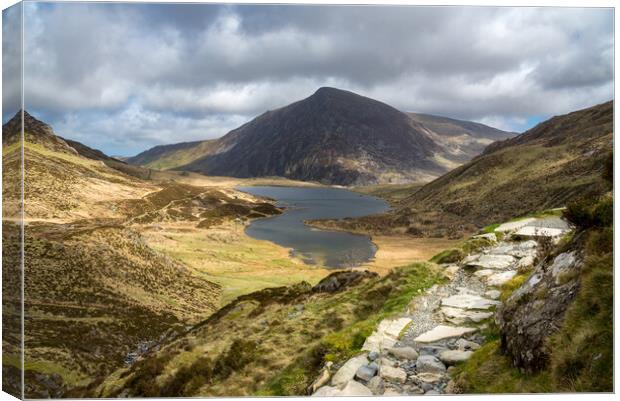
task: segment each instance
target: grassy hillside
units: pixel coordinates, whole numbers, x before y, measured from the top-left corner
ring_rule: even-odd
[[[601,194],[607,190],[601,174],[607,160],[611,157],[613,134],[613,101],[593,107],[553,118],[516,137],[491,145],[482,155],[412,192],[397,203],[392,213],[381,216],[373,216],[341,222],[325,222],[324,226],[337,225],[343,228],[380,232],[405,232],[417,236],[435,236],[460,237],[464,234],[474,232],[489,224],[536,211],[566,206],[569,201],[586,194]]]
[[[175,169],[182,166],[187,165],[205,155],[210,153],[216,149],[216,145],[214,140],[207,140],[203,141],[188,142],[170,145],[165,145],[157,146],[128,159],[127,162],[134,165],[138,165],[161,170]]]
[[[205,271],[151,245],[149,239],[165,226],[169,232],[193,233],[197,238],[204,237],[209,228],[230,222],[280,213],[272,204],[232,190],[176,183],[168,177],[161,181],[139,179],[140,167],[128,166],[127,172],[120,168],[126,165],[80,144],[66,141],[55,135],[51,127],[26,114],[23,150],[26,183],[24,197],[27,226],[24,239],[25,267],[25,329],[27,333],[25,352],[26,397],[60,397],[73,387],[84,385],[122,365],[131,352],[139,353],[184,332],[188,327],[212,314],[222,303],[222,286],[212,281]],[[3,337],[5,382],[6,389],[17,388],[20,383],[9,380],[19,366],[20,358],[15,345],[19,343],[18,333],[9,328],[19,328],[20,297],[19,290],[20,276],[11,268],[18,265],[20,250],[19,226],[12,221],[19,217],[21,185],[21,145],[18,134],[21,127],[18,116],[3,127],[3,258],[4,287],[3,308],[7,335]],[[289,279],[255,281],[254,287],[238,289],[239,293],[288,283],[299,278],[285,275],[286,266],[270,273]],[[177,231],[169,228],[178,223]]]
[[[181,337],[127,369],[120,370],[106,379],[100,386],[86,390],[84,394],[99,396],[201,396],[264,395],[303,395],[325,361],[340,360],[359,351],[365,339],[382,318],[403,310],[413,295],[441,280],[443,276],[430,264],[421,263],[400,268],[382,279],[368,272],[334,273],[336,277],[344,275],[358,275],[357,283],[337,293],[319,292],[306,283],[256,292],[239,298]]]

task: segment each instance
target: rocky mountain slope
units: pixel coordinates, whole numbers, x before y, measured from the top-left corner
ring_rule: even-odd
[[[495,222],[541,210],[561,207],[571,200],[587,194],[600,194],[606,191],[606,185],[601,177],[601,172],[610,158],[613,147],[613,101],[553,118],[539,124],[521,135],[489,145],[482,155],[421,187],[417,186],[412,187],[409,196],[401,196],[392,213],[381,216],[373,216],[342,222],[321,222],[322,226],[342,228],[363,231],[404,231],[417,236],[438,236],[459,237],[466,233],[470,233]],[[399,188],[401,193],[407,189]]]
[[[413,120],[423,125],[435,134],[435,140],[443,146],[446,152],[450,155],[450,159],[462,163],[466,162],[481,154],[484,149],[493,142],[507,139],[516,136],[517,133],[504,131],[479,123],[454,119],[446,117],[419,113],[407,113]]]
[[[482,145],[512,134],[478,124],[462,122],[432,116],[408,115],[378,101],[334,88],[320,88],[312,96],[277,110],[269,111],[229,133],[218,140],[156,147],[129,159],[131,163],[157,168],[181,169],[209,174],[239,177],[280,176],[302,180],[345,185],[361,185],[377,183],[393,183],[428,180],[471,158],[482,149]],[[430,128],[422,120],[427,121],[437,129]]]

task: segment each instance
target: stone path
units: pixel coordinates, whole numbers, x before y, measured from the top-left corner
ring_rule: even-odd
[[[499,287],[516,275],[518,269],[533,265],[536,253],[537,243],[531,239],[515,242],[502,241],[465,258],[460,264],[443,266],[450,280],[447,284],[433,286],[422,295],[414,297],[407,310],[402,316],[383,320],[363,345],[363,353],[347,361],[332,374],[332,366],[327,366],[312,387],[313,396],[394,395],[441,394],[450,392],[450,372],[453,365],[468,359],[486,339],[478,332],[493,315],[500,295]],[[557,233],[550,229],[568,229],[553,219],[529,219],[518,222],[503,224],[500,228],[505,232],[518,232],[526,227],[547,228],[552,231],[536,234],[553,236]],[[552,221],[553,227],[547,227],[544,220]]]

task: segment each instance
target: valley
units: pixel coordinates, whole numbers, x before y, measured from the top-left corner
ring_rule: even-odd
[[[19,115],[3,126],[3,258],[19,264],[20,157],[24,149],[25,325],[27,332],[25,359],[26,394],[31,397],[303,395],[318,391],[348,394],[401,394],[490,391],[474,377],[491,362],[506,365],[504,360],[481,361],[476,353],[441,339],[432,358],[447,350],[462,352],[472,359],[431,377],[415,365],[414,356],[394,358],[395,348],[411,347],[418,356],[428,352],[416,339],[437,325],[466,326],[466,340],[476,343],[481,352],[501,349],[521,358],[502,330],[515,330],[526,314],[509,301],[527,279],[565,253],[578,253],[580,262],[564,270],[562,282],[528,290],[533,298],[571,288],[571,295],[555,303],[553,327],[560,327],[563,314],[569,315],[581,276],[590,281],[582,266],[594,263],[602,275],[607,274],[608,248],[598,249],[588,242],[609,234],[612,102],[551,119],[518,136],[507,135],[474,158],[453,158],[461,165],[435,179],[421,182],[419,173],[406,176],[414,182],[385,183],[381,178],[344,180],[352,186],[343,188],[312,174],[279,174],[279,170],[265,170],[265,177],[208,176],[196,168],[154,169],[149,165],[132,165],[56,135],[50,126],[25,113],[23,144],[19,138]],[[494,291],[486,310],[445,311],[437,305],[450,297],[485,296]],[[10,289],[20,284],[5,262],[4,319],[17,322],[20,300]],[[453,137],[474,136],[471,126],[452,119],[415,115],[419,122],[445,128]],[[335,379],[349,361],[363,361],[383,384],[375,389],[368,378]],[[20,366],[11,338],[5,340],[5,377]],[[410,319],[384,346],[373,343],[392,321]],[[550,244],[532,222],[538,220],[563,227]],[[552,375],[561,375],[563,355],[551,353]],[[476,263],[489,257],[512,261],[501,268]],[[329,90],[318,93],[332,102],[351,95]],[[490,316],[506,307],[504,327],[496,327]],[[460,321],[448,313],[485,315],[478,321]],[[513,256],[507,249],[517,248],[527,242],[528,254]],[[605,389],[608,383],[590,383],[582,377],[586,389]],[[559,343],[572,341],[555,332],[543,332]],[[557,380],[547,388],[573,388]],[[508,222],[519,229],[502,231],[500,223]],[[195,144],[174,147],[174,152],[187,150]],[[370,358],[370,352],[379,353],[379,363]],[[508,380],[499,389],[516,388]],[[545,366],[531,367],[537,375]],[[609,327],[597,323],[601,333]]]

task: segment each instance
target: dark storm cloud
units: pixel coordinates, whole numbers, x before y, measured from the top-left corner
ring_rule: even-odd
[[[532,117],[563,113],[613,97],[613,11],[604,9],[534,8],[321,6],[293,6],[153,4],[26,4],[26,107],[49,117],[58,132],[111,152],[125,154],[157,144],[217,137],[256,115],[310,95],[320,86],[336,86],[370,96],[405,110],[427,112],[493,123],[501,128],[520,129]]]

